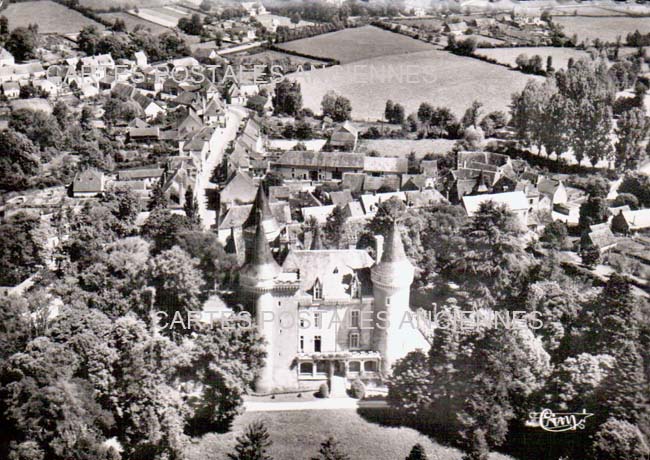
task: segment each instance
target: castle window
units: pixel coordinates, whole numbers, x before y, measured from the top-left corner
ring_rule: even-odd
[[[352,312],[351,310],[350,322],[350,326],[354,328],[358,328],[359,326],[359,318],[360,312],[357,310],[353,310]]]
[[[304,351],[304,336],[300,336],[299,339],[299,351],[302,352]]]
[[[377,363],[374,361],[368,361],[364,362],[364,371],[367,372],[376,372],[377,370]]]
[[[302,362],[304,363],[300,363],[300,374],[305,374],[312,375],[313,373],[313,363],[309,362]]]
[[[350,349],[355,349],[359,348],[359,334],[357,333],[351,333],[349,339],[349,345]]]
[[[359,373],[361,369],[360,362],[358,361],[350,361],[348,364],[348,368],[349,372],[352,372]]]
[[[322,285],[320,281],[316,279],[316,283],[314,284],[313,291],[313,298],[316,299],[322,299]]]
[[[385,302],[386,306],[389,306],[390,304],[390,297],[386,297]]]
[[[314,352],[321,352],[321,348],[322,341],[321,336],[315,336],[314,339]]]
[[[352,279],[350,287],[350,292],[351,298],[359,298],[361,297],[361,293],[360,284],[358,279],[356,276]]]
[[[321,312],[314,312],[314,327],[319,328],[323,327],[322,326],[322,317]]]

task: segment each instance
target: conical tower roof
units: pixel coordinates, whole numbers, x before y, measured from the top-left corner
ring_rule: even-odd
[[[272,280],[282,270],[274,258],[260,217],[257,225],[254,238],[252,250],[243,270],[243,275],[255,281],[265,281]]]
[[[412,283],[414,276],[414,268],[406,255],[398,226],[395,220],[389,230],[384,242],[381,258],[373,267],[371,271],[371,278],[373,283],[389,287],[408,287]]]
[[[390,228],[387,236],[384,241],[384,247],[380,263],[408,262],[405,252],[399,229],[396,221],[394,221]]]
[[[279,226],[274,216],[271,211],[268,199],[262,185],[260,185],[257,192],[251,211],[247,219],[243,225],[244,229],[255,228],[261,222],[268,239],[269,236],[275,237],[279,231]]]

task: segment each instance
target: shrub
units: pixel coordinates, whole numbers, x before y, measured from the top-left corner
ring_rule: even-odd
[[[365,386],[363,382],[358,378],[352,382],[351,387],[351,394],[353,398],[359,399],[363,399],[365,395]]]
[[[329,388],[327,383],[324,383],[320,385],[318,392],[318,397],[323,398],[328,398],[329,396]]]

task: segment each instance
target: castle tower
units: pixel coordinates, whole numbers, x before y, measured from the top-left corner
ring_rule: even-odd
[[[371,279],[373,283],[374,311],[373,348],[382,355],[382,373],[390,373],[392,365],[411,351],[424,346],[422,334],[418,331],[415,314],[411,312],[409,305],[410,295],[410,287],[414,278],[414,268],[406,256],[397,223],[394,221],[384,241],[380,259],[371,270]]]
[[[274,360],[274,306],[275,302],[273,293],[277,276],[281,273],[281,269],[273,257],[264,228],[262,211],[258,210],[258,217],[252,250],[241,272],[240,279],[240,286],[244,294],[253,299],[253,313],[259,331],[267,343],[267,355],[264,367],[255,385],[258,392],[267,392],[273,389],[274,385],[273,376]]]

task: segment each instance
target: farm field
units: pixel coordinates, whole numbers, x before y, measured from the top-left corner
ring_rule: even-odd
[[[504,40],[496,38],[484,36],[485,35],[470,34],[472,35],[466,35],[465,38],[474,38],[479,47],[484,43],[494,45],[502,45],[504,42]]]
[[[401,55],[429,50],[433,49],[432,45],[372,26],[365,26],[357,28],[348,29],[280,44],[278,48],[315,56],[336,59],[343,64],[381,56],[400,54]]]
[[[458,117],[462,115],[475,99],[482,102],[486,112],[497,110],[508,111],[512,92],[522,90],[528,80],[542,78],[528,75],[499,66],[470,58],[457,56],[444,51],[434,50],[400,55],[384,56],[343,65],[296,74],[290,76],[301,83],[305,106],[319,113],[321,100],[327,91],[332,89],[350,99],[352,106],[352,118],[358,120],[374,120],[383,119],[386,99],[403,104],[407,114],[415,112],[421,103],[426,101],[436,106],[448,106]]]
[[[329,436],[334,436],[340,443],[343,450],[356,460],[393,460],[405,458],[414,444],[419,442],[425,448],[428,458],[438,460],[460,460],[462,455],[460,451],[436,443],[413,429],[402,427],[390,427],[367,421],[353,409],[340,410],[297,411],[275,412],[247,412],[236,419],[230,432],[225,434],[208,434],[188,448],[187,460],[223,460],[236,444],[236,439],[247,425],[258,420],[264,421],[269,431],[273,443],[268,453],[274,458],[284,460],[300,458],[309,458],[317,454],[320,444]],[[512,457],[493,453],[489,460],[506,460]],[[309,427],[319,427],[312,431]]]
[[[264,61],[269,60],[269,61],[273,60],[290,59],[291,64],[300,65],[304,65],[308,63],[316,65],[323,65],[328,61],[324,61],[316,59],[311,59],[284,53],[273,50],[265,50],[263,51],[248,55],[242,55],[241,58],[244,59],[252,59]]]
[[[125,23],[128,30],[131,31],[138,25],[144,26],[145,30],[149,30],[155,34],[159,34],[170,31],[170,29],[159,25],[155,23],[148,21],[125,12],[116,12],[114,13],[104,13],[100,14],[101,17],[113,21],[118,18],[122,19]]]
[[[131,14],[134,14],[143,19],[157,24],[164,27],[173,28],[177,26],[179,19],[190,15],[187,10],[180,7],[168,6],[163,7],[151,8],[140,8],[138,12],[130,11]]]
[[[361,140],[358,149],[361,152],[365,152],[376,151],[381,156],[406,157],[412,152],[415,152],[416,158],[420,159],[429,153],[440,154],[445,154],[452,150],[455,143],[454,140],[440,139],[405,140],[403,139],[374,139],[370,140]]]
[[[547,56],[552,56],[553,63],[553,67],[557,69],[566,68],[570,58],[577,60],[584,58],[589,59],[590,55],[584,51],[571,48],[541,47],[519,47],[515,48],[491,48],[477,49],[476,54],[497,60],[500,63],[508,65],[514,68],[516,67],[516,58],[523,53],[529,57],[536,55],[542,56],[543,65],[546,65]]]
[[[429,18],[420,18],[418,19],[403,19],[395,21],[397,23],[413,27],[428,29],[442,29],[443,25],[443,21],[441,19]]]
[[[84,16],[80,13],[70,9],[60,4],[47,0],[40,1],[30,1],[10,4],[2,13],[8,19],[11,29],[18,27],[26,27],[32,24],[37,24],[39,29],[39,33],[77,34],[84,27],[90,25],[96,26],[98,30],[103,30],[104,26]]]
[[[592,17],[570,16],[565,16],[561,17],[555,17],[553,20],[564,27],[564,31],[568,37],[577,34],[579,41],[585,40],[592,41],[597,38],[603,41],[607,41],[612,42],[616,41],[617,36],[621,36],[624,41],[627,34],[638,30],[643,33],[650,33],[650,17]]]
[[[110,6],[117,7],[136,7],[141,8],[162,6],[168,2],[168,0],[110,0],[110,4],[105,0],[79,0],[79,5],[96,10],[103,11],[107,10]]]

